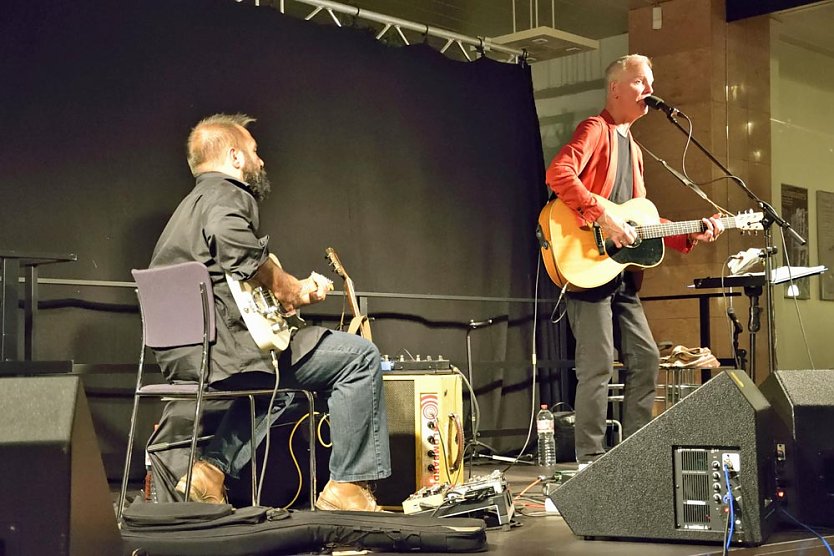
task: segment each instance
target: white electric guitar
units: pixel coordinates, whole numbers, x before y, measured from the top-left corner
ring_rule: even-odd
[[[226,273],[226,279],[232,294],[249,332],[255,342],[262,351],[284,351],[287,347],[294,331],[307,326],[298,311],[287,312],[269,289],[253,280],[238,280]],[[328,291],[333,289],[332,281],[314,271],[311,276],[313,283],[328,283]],[[270,258],[276,265],[281,266],[279,261],[275,255],[269,254]],[[312,289],[306,288],[311,292],[316,290],[314,286]]]

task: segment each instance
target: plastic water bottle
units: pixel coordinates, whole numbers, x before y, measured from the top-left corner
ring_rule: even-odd
[[[556,462],[556,453],[554,416],[546,404],[542,404],[536,418],[538,438],[538,465],[543,467],[552,468]]]

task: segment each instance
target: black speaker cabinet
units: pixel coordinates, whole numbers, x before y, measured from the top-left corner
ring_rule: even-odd
[[[552,492],[549,496],[575,535],[590,537],[703,542],[723,542],[726,516],[721,498],[726,493],[721,463],[730,461],[739,474],[730,482],[739,506],[733,542],[756,546],[763,543],[775,522],[770,516],[774,511],[774,459],[775,441],[771,433],[776,418],[772,408],[760,391],[743,371],[731,370],[716,376]]]
[[[85,395],[78,377],[48,377],[0,378],[0,491],[2,498],[0,505],[0,554],[7,556],[38,554],[70,555],[121,554],[122,548],[113,506]]]
[[[785,490],[787,509],[792,515],[804,523],[817,526],[834,527],[834,370],[785,370],[773,372],[763,383],[761,389],[783,424],[783,441],[785,445],[785,457],[781,464],[780,485]]]

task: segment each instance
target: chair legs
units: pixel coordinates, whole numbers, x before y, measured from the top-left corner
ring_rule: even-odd
[[[138,411],[139,397],[134,395],[134,402],[132,410],[125,461],[118,503],[117,516],[117,523],[121,524],[124,507],[126,500],[127,491],[130,467],[135,434],[136,420]]]
[[[315,504],[317,493],[317,477],[316,454],[316,437],[315,414],[315,402],[313,392],[306,390],[301,391],[307,399],[309,428],[309,443],[308,447],[309,451],[309,495],[310,509],[315,511]]]
[[[307,404],[308,422],[308,447],[309,455],[308,459],[309,467],[309,501],[310,509],[314,511],[317,492],[317,487],[316,442],[315,409],[315,400],[314,395],[311,391],[305,390],[296,390],[294,391],[303,394],[306,399]],[[250,421],[252,433],[251,460],[252,492],[252,500],[253,505],[259,505],[261,492],[257,486],[258,482],[258,475],[256,458],[255,423],[255,410],[254,397],[249,395],[250,401]]]
[[[308,416],[309,458],[309,504],[311,510],[315,510],[315,504],[317,493],[317,484],[315,402],[314,394],[307,390],[296,390],[306,398]],[[135,394],[131,416],[123,474],[118,503],[117,521],[121,523],[127,496],[128,481],[136,430],[138,410],[141,396]],[[258,505],[260,501],[260,492],[258,488],[259,476],[257,465],[257,454],[255,399],[255,395],[249,395],[250,409],[251,443],[251,468],[252,484],[251,493],[253,505]],[[186,442],[190,442],[189,460],[186,475],[185,500],[189,501],[194,463],[196,458],[196,447],[198,439],[199,425],[202,414],[202,396],[196,400],[195,417],[191,440]]]
[[[250,425],[251,429],[250,442],[250,450],[251,456],[250,460],[251,468],[251,487],[252,505],[257,506],[260,502],[260,490],[258,487],[257,457],[256,425],[255,418],[256,414],[255,399],[253,395],[248,396],[250,403]],[[267,434],[271,434],[268,430]]]

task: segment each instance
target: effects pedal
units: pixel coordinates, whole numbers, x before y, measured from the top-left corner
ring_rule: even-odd
[[[497,469],[489,475],[474,477],[465,483],[457,486],[441,485],[421,489],[403,502],[404,513],[423,513],[436,517],[450,517],[466,515],[480,516],[486,519],[493,518],[500,526],[509,524],[514,514],[514,506],[503,473]]]

